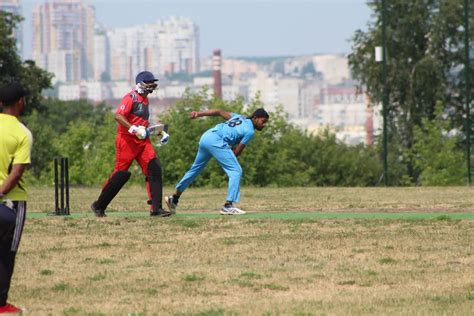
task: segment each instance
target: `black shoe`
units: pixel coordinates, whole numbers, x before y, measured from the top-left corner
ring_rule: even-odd
[[[168,217],[172,215],[171,213],[166,211],[162,209],[155,210],[151,211],[150,212],[150,216],[155,217]]]
[[[97,216],[95,217],[106,217],[105,211],[103,210],[98,209],[96,206],[96,202],[93,202],[91,205],[91,209],[93,213]]]

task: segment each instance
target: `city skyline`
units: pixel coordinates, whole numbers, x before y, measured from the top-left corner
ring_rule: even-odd
[[[240,31],[234,34],[243,35],[242,41],[247,43],[256,38],[260,40],[252,54],[239,54],[222,44],[206,48],[206,31],[202,29],[195,15],[158,15],[150,14],[138,15],[139,24],[134,23],[134,18],[122,22],[119,15],[115,16],[111,24],[107,23],[99,12],[102,5],[107,8],[108,1],[88,0],[60,0],[56,1],[37,1],[31,18],[34,28],[33,58],[40,67],[54,74],[53,81],[54,87],[48,95],[63,100],[85,99],[94,102],[117,102],[135,81],[134,75],[145,68],[164,80],[164,85],[150,100],[161,100],[153,108],[153,116],[170,107],[188,91],[195,92],[211,87],[207,92],[210,98],[217,90],[224,101],[240,98],[248,102],[258,96],[270,111],[282,105],[291,122],[309,131],[316,131],[329,124],[335,128],[336,138],[350,144],[370,142],[373,126],[377,126],[378,119],[374,113],[367,113],[367,100],[359,91],[352,80],[345,50],[332,53],[313,47],[324,47],[330,50],[323,39],[316,39],[309,24],[310,18],[295,26],[290,18],[297,20],[302,16],[294,16],[290,10],[278,17],[268,12],[270,19],[287,29],[286,35],[266,24],[262,15],[259,28],[250,22],[244,23],[256,32]],[[244,1],[244,5],[231,2],[226,8],[257,7],[261,9],[278,6],[297,7],[296,12],[306,5],[310,7],[313,3],[297,1],[291,5],[284,1],[259,1],[253,4]],[[339,20],[329,16],[332,21],[323,21],[326,25],[318,30],[328,37],[334,37],[332,31],[342,24],[344,10],[339,9],[337,13]],[[220,29],[214,20],[213,28],[223,32],[217,40],[229,38],[239,46],[229,29],[236,24],[229,20]],[[209,55],[216,48],[223,50],[222,68],[216,70]],[[293,53],[271,46],[277,44],[288,48],[293,40],[297,43],[307,43],[312,51],[304,51],[304,46],[295,45]],[[213,70],[218,71],[223,80],[216,81],[209,73]],[[220,4],[209,0],[200,3],[201,8]],[[138,1],[133,4],[148,12],[139,4],[156,5],[148,1]],[[271,58],[241,60],[232,57],[258,57],[263,56]],[[126,3],[118,3],[121,9],[127,11]],[[229,16],[216,13],[217,17],[224,19]],[[347,1],[335,1],[340,7]],[[17,4],[19,0],[8,0]],[[336,42],[341,45],[340,37]]]
[[[136,1],[84,0],[89,4],[95,7],[96,21],[108,28],[126,27],[143,24],[154,23],[158,20],[171,16],[181,16],[193,20],[200,29],[200,57],[210,56],[214,48],[220,48],[225,56],[292,56],[312,54],[339,53],[347,54],[350,50],[349,40],[357,29],[364,29],[370,17],[370,12],[364,0],[336,0],[292,1],[282,0],[262,1],[208,0],[190,1],[186,0],[162,1],[141,0]],[[44,2],[44,0],[23,0],[22,11],[25,18],[24,25],[24,58],[31,58],[31,14],[35,5]],[[138,14],[129,14],[136,11]]]

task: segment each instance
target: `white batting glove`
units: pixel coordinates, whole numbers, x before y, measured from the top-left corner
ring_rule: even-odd
[[[136,134],[137,130],[138,130],[138,126],[134,125],[133,125],[129,128],[128,132],[131,134]]]
[[[150,135],[147,129],[143,126],[136,126],[134,125],[130,127],[129,132],[130,133],[136,135],[137,138],[141,140],[145,139],[146,138]]]
[[[164,131],[162,131],[162,137],[160,141],[161,144],[166,144],[169,140],[170,135],[166,132]]]
[[[136,132],[136,136],[141,140],[146,139],[150,135],[148,130],[143,126],[138,126],[138,128]]]
[[[157,145],[159,146],[167,144],[169,140],[170,135],[164,131],[162,131],[159,136],[159,143]]]

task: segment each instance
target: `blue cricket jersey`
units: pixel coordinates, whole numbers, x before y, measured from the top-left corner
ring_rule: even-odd
[[[246,145],[253,139],[254,135],[254,127],[251,119],[239,114],[235,113],[231,113],[231,118],[225,122],[217,125],[210,130],[217,132],[222,138],[226,143],[232,146],[242,143]]]

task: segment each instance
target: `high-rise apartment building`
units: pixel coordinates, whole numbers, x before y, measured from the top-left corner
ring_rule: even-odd
[[[33,12],[33,33],[32,50],[33,58],[39,66],[55,74],[55,80],[65,82],[77,82],[83,80],[94,79],[94,31],[95,15],[94,8],[86,4],[81,0],[53,0],[37,5]]]
[[[189,19],[178,17],[171,17],[167,19],[159,21],[157,25],[160,35],[160,65],[162,68],[162,73],[166,72],[171,73],[183,72],[190,73],[197,72],[199,68],[199,45],[198,47],[199,32],[198,27]]]
[[[105,29],[100,25],[96,24],[94,38],[94,72],[95,74],[94,79],[97,81],[106,81],[110,80],[110,46],[108,37]]]
[[[19,0],[0,0],[0,11],[3,11],[15,14],[16,15],[22,15],[21,5],[21,1]],[[15,28],[14,35],[16,40],[17,48],[18,53],[21,55],[23,54],[23,27],[21,22],[16,29]]]
[[[141,70],[146,69],[158,74],[183,72],[190,73],[199,71],[199,33],[197,25],[189,19],[178,17],[171,17],[167,19],[158,21],[157,23],[126,28],[117,28],[109,30],[107,34],[110,46],[110,75],[112,80],[126,80],[133,81],[135,75]]]
[[[280,75],[276,75],[262,71],[258,71],[255,77],[249,80],[249,99],[255,98],[257,94],[260,95],[260,99],[268,110],[273,111],[279,106],[283,106],[283,110],[288,114],[290,119],[303,117],[307,112],[303,107],[301,100],[301,88],[304,80],[298,78],[284,77]]]
[[[350,70],[347,57],[340,55],[314,55],[313,58],[313,64],[317,71],[321,73],[325,82],[332,85],[337,84],[343,83],[351,78]]]

